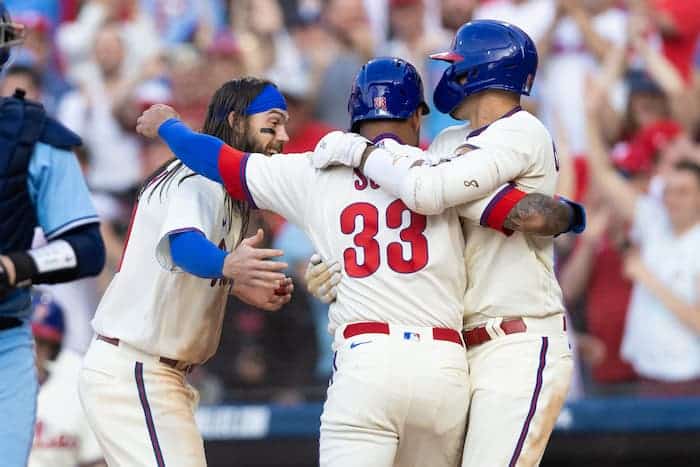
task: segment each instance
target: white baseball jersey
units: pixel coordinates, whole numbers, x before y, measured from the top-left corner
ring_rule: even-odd
[[[79,464],[95,462],[102,458],[101,450],[85,418],[77,392],[78,376],[81,366],[82,356],[69,350],[63,350],[51,365],[49,377],[39,389],[34,440],[27,467],[75,467]]]
[[[388,195],[357,170],[341,167],[321,171],[313,168],[310,153],[303,154],[266,156],[251,153],[245,163],[245,170],[241,181],[252,202],[260,208],[275,211],[303,229],[324,260],[339,258],[342,263],[344,276],[338,287],[338,297],[329,310],[330,332],[341,324],[362,321],[376,321],[421,326],[460,329],[462,324],[462,297],[466,283],[462,255],[464,244],[457,210],[446,210],[442,215],[428,217],[411,212],[402,201]],[[490,200],[483,199],[463,207],[462,215],[478,219]],[[385,139],[380,144],[399,146],[394,140]],[[414,148],[416,158],[423,153]]]
[[[464,222],[463,226],[466,240],[465,261],[468,274],[468,284],[464,298],[465,325],[482,322],[489,318],[519,316],[540,317],[563,312],[562,294],[554,270],[552,237],[533,236],[516,232],[509,236],[491,229],[482,228],[478,222]],[[501,180],[489,181],[471,177],[469,173],[458,173],[466,182],[479,183],[483,186],[492,183],[514,182],[517,188],[526,192],[537,192],[553,196],[555,192],[558,174],[558,164],[552,139],[548,131],[539,120],[524,110],[517,110],[483,128],[471,131],[466,125],[449,127],[437,136],[428,151],[438,157],[448,157],[455,152],[455,148],[466,145],[484,150],[469,152],[444,166],[455,173],[459,171],[458,159],[485,156],[489,152],[494,155],[496,171]],[[487,225],[494,205],[487,207],[480,224]],[[502,195],[513,188],[507,186],[499,190]]]
[[[199,278],[183,271],[174,265],[170,255],[169,234],[191,230],[200,231],[211,242],[230,252],[237,243],[240,235],[241,220],[238,215],[230,213],[226,206],[224,189],[219,185],[182,167],[174,177],[161,186],[155,180],[141,195],[134,212],[120,268],[100,302],[93,321],[93,327],[96,333],[119,339],[144,352],[192,363],[202,363],[213,355],[219,343],[224,310],[230,288],[229,281]],[[176,167],[174,162],[168,167],[168,173]]]

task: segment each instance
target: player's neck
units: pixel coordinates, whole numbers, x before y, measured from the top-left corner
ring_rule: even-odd
[[[498,92],[489,92],[474,96],[472,101],[467,103],[466,110],[466,116],[465,120],[469,120],[471,128],[475,129],[489,125],[515,109],[520,105],[519,100],[512,93]]]
[[[414,145],[414,146],[418,144],[418,137],[413,129],[409,125],[404,122],[386,121],[376,121],[372,122],[367,122],[362,125],[360,130],[360,134],[371,141],[373,141],[384,136],[391,135],[399,139],[401,143],[405,144]]]

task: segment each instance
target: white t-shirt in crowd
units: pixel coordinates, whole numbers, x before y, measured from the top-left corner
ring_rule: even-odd
[[[680,381],[700,378],[700,336],[663,305],[661,301],[644,286],[635,283],[630,302],[620,354],[633,365],[637,373],[644,377],[665,381]],[[643,261],[658,279],[671,289],[676,296],[690,303],[697,303],[700,298],[697,291],[700,286],[700,223],[679,236],[674,233],[666,211],[661,201],[650,197],[644,197],[638,202],[635,223],[631,234],[640,247]]]

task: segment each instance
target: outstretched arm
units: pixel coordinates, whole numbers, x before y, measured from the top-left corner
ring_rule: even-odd
[[[161,137],[171,150],[187,167],[211,180],[224,185],[233,199],[244,201],[252,201],[243,187],[242,179],[248,154],[237,150],[226,144],[221,140],[213,136],[195,132],[179,120],[179,116],[173,108],[162,104],[156,104],[144,112],[137,121],[137,132],[149,138]]]
[[[602,140],[601,130],[594,114],[594,108],[588,107],[586,113],[586,130],[588,138],[589,152],[588,164],[591,170],[592,178],[595,182],[596,186],[622,217],[628,220],[634,220],[637,202],[639,195],[635,190],[613,167],[608,156],[608,152]],[[591,94],[597,92],[595,88],[591,88]],[[592,100],[597,99],[588,97]]]
[[[177,113],[170,107],[160,104],[151,107],[140,116],[137,123],[137,131],[144,136],[152,138],[160,136],[179,159],[193,171],[223,185],[228,193],[233,199],[247,202],[251,207],[271,210],[281,215],[291,222],[302,226],[313,177],[315,173],[307,154],[287,154],[268,157],[262,154],[248,153],[237,150],[215,137],[193,131],[177,119]]]

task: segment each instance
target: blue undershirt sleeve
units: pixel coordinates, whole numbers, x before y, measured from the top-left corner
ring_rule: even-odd
[[[172,118],[160,125],[158,131],[159,135],[172,151],[187,167],[213,181],[223,184],[218,165],[220,150],[224,144],[221,140],[210,135],[194,132],[179,120]]]
[[[169,237],[171,258],[176,265],[185,271],[198,277],[214,279],[222,277],[223,266],[227,252],[220,249],[206,238],[201,232],[194,230],[187,231],[170,234]]]

